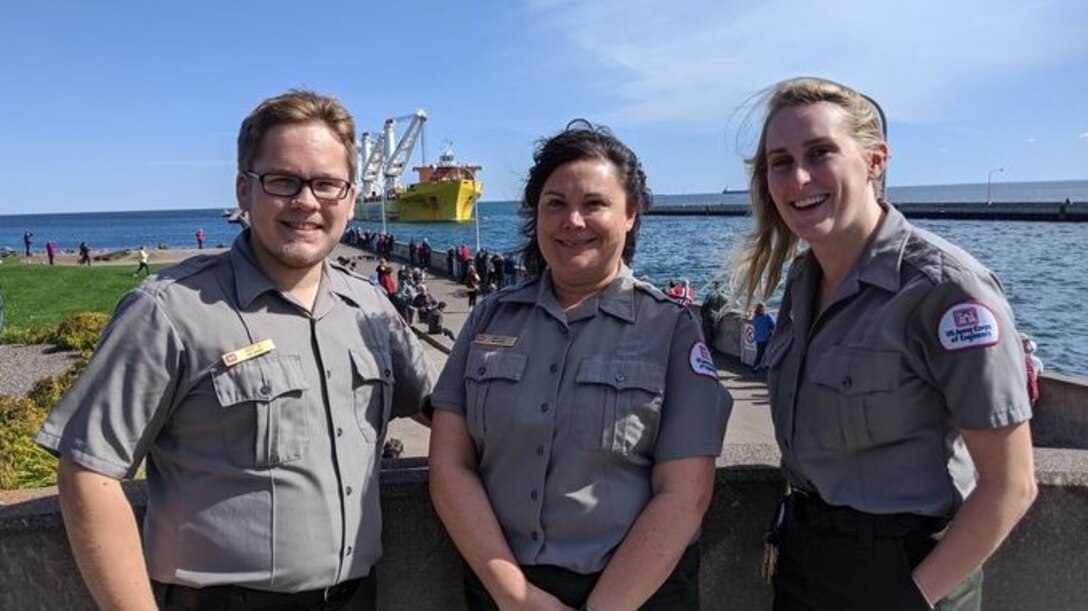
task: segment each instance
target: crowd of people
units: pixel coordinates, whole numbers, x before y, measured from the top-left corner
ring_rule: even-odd
[[[515,284],[523,274],[517,256],[500,252],[490,252],[484,248],[474,251],[466,244],[450,245],[445,254],[445,271],[447,276],[464,285],[468,308],[472,308],[480,297],[488,295],[497,290]],[[346,244],[373,252],[384,260],[378,267],[389,267],[388,263],[400,254],[394,249],[396,238],[392,233],[372,232],[357,226],[347,228],[342,240]],[[411,279],[433,267],[440,269],[428,240],[425,236],[418,244],[413,237],[405,247],[409,266],[404,273],[409,275],[408,292],[414,292]],[[376,279],[390,295],[396,296],[398,307],[411,301],[411,294],[406,300],[398,296],[405,284],[384,273],[378,273]]]
[[[297,89],[259,103],[240,127],[236,197],[252,221],[228,251],[149,279],[122,300],[87,369],[43,424],[36,441],[60,456],[60,498],[69,540],[91,595],[103,607],[183,609],[375,609],[380,540],[379,457],[390,417],[412,417],[430,426],[429,483],[433,507],[464,561],[464,597],[468,609],[699,609],[700,537],[733,400],[721,383],[686,281],[666,293],[632,274],[641,219],[653,202],[639,157],[608,129],[579,120],[537,143],[520,203],[521,269],[507,256],[449,247],[446,271],[465,286],[473,309],[437,377],[405,320],[417,316],[452,339],[426,283],[431,247],[409,242],[409,266],[393,271],[395,237],[347,228],[355,198],[358,157],[353,118],[336,99]],[[844,85],[813,77],[778,82],[767,94],[759,142],[749,161],[753,227],[737,258],[735,285],[744,302],[767,301],[785,281],[777,320],[759,302],[753,310],[758,369],[766,371],[770,409],[788,488],[765,535],[775,609],[980,609],[983,564],[1020,520],[1036,495],[1029,428],[1031,345],[1019,339],[1011,309],[995,277],[969,254],[908,223],[883,196],[889,148],[876,102]],[[340,237],[379,254],[376,285],[325,261]],[[133,477],[146,458],[149,497],[142,541],[118,480]]]

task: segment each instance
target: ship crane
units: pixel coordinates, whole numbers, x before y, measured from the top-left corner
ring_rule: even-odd
[[[400,188],[399,180],[427,119],[427,115],[421,108],[411,114],[386,119],[381,132],[375,141],[369,131],[361,135],[360,145],[361,163],[359,191],[364,198],[395,197]],[[397,130],[397,122],[410,121],[403,134],[398,139]]]
[[[424,110],[417,110],[412,114],[386,119],[380,132],[365,132],[360,135],[359,148],[359,166],[355,215],[358,220],[381,220],[381,232],[387,232],[387,221],[414,222],[471,221],[475,216],[475,205],[482,192],[482,183],[475,175],[482,168],[478,165],[457,163],[450,143],[445,142],[438,164],[428,164],[424,157],[421,165],[414,168],[419,174],[418,181],[404,187],[399,184],[418,139],[422,149],[426,146],[424,126],[428,118]]]

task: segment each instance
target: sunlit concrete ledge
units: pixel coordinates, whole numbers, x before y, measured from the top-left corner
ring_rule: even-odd
[[[1088,451],[1039,448],[1035,451],[1041,492],[1036,503],[1002,549],[986,564],[986,610],[1038,609],[1057,610],[1083,609],[1083,583],[1088,567]],[[759,578],[763,531],[784,485],[777,468],[778,454],[775,446],[753,444],[732,446],[719,457],[714,498],[702,532],[702,572],[704,610],[770,609],[770,590]],[[462,609],[460,558],[439,523],[427,496],[427,470],[423,458],[386,461],[382,484],[384,558],[379,566],[379,606],[384,609],[441,610]],[[44,490],[46,496],[0,509],[0,609],[94,609],[93,605],[79,577],[66,540],[54,490]],[[143,483],[129,483],[125,488],[137,514],[142,515],[147,498]]]

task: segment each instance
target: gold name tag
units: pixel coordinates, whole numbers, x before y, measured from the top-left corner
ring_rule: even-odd
[[[272,339],[266,339],[245,347],[226,353],[221,357],[224,364],[229,367],[245,361],[270,352],[274,350],[275,346]]]
[[[473,341],[474,344],[485,346],[504,347],[513,347],[518,339],[516,337],[496,335],[482,334],[478,334]]]

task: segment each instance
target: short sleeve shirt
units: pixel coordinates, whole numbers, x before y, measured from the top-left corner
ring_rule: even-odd
[[[793,485],[817,493],[828,503],[875,513],[909,513],[946,517],[955,511],[975,485],[975,471],[959,431],[996,428],[1030,419],[1022,352],[1011,309],[995,276],[967,253],[937,236],[912,226],[890,205],[883,223],[825,312],[816,313],[820,271],[810,251],[795,261],[790,273],[778,323],[767,351],[772,414],[786,476]]]
[[[416,339],[379,290],[361,278],[328,263],[311,314],[269,280],[253,258],[246,231],[226,254],[195,257],[148,280],[121,301],[85,373],[50,415],[35,439],[44,446],[91,470],[116,478],[132,477],[146,457],[149,498],[143,534],[150,575],[155,580],[199,587],[228,584],[285,592],[320,588],[367,574],[380,555],[379,457],[388,418],[416,414],[433,383],[433,374]]]
[[[719,455],[732,400],[720,382],[694,316],[652,287],[636,281],[625,266],[615,281],[593,301],[567,314],[555,301],[549,274],[506,289],[477,306],[455,344],[432,397],[435,407],[463,415],[477,452],[479,475],[518,563],[561,566],[583,574],[601,570],[651,497],[651,470],[655,464],[680,458]]]

